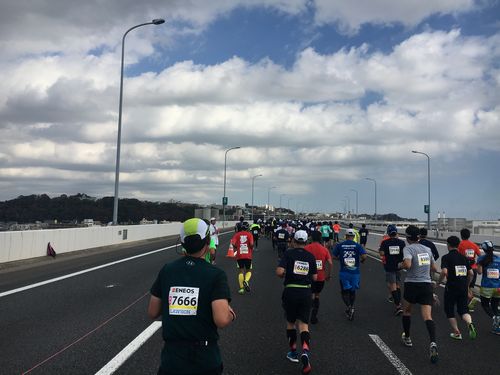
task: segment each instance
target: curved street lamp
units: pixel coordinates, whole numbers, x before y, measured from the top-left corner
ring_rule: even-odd
[[[427,227],[429,231],[431,229],[430,224],[430,214],[431,208],[430,203],[431,199],[430,186],[430,156],[427,154],[423,152],[413,150],[412,153],[419,154],[423,155],[427,157],[428,165],[428,198],[427,217]]]
[[[222,223],[223,229],[225,226],[226,216],[225,212],[225,208],[227,204],[226,189],[226,181],[227,161],[227,155],[229,151],[242,148],[240,146],[236,146],[228,149],[225,151],[224,166],[224,178],[223,197],[222,203],[223,209],[223,225]]]
[[[375,210],[374,217],[375,215],[375,220],[377,220],[377,183],[375,179],[371,178],[364,178],[367,180],[374,182],[375,192],[374,198],[375,206]]]
[[[159,25],[165,23],[165,19],[154,19],[150,22],[144,23],[136,25],[128,29],[124,34],[122,38],[121,65],[120,85],[119,102],[118,127],[116,160],[115,179],[114,203],[113,210],[113,225],[117,225],[118,219],[118,205],[119,183],[120,161],[121,138],[122,116],[123,90],[124,62],[125,38],[129,32],[137,28],[148,25]]]
[[[251,216],[252,222],[254,218],[254,182],[256,178],[263,176],[264,175],[260,174],[252,177],[252,196],[251,203],[252,207],[251,212],[252,215]]]
[[[358,190],[354,189],[350,189],[350,191],[352,191],[356,193],[356,216],[358,216]]]

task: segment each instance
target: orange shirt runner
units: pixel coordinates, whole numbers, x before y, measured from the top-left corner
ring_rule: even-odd
[[[459,253],[463,255],[470,261],[472,270],[473,269],[477,269],[476,258],[481,255],[481,253],[478,245],[473,242],[469,240],[462,240],[459,245],[458,248]]]
[[[252,259],[254,243],[253,235],[249,232],[245,231],[241,231],[234,234],[230,242],[234,248],[236,260],[245,259]]]
[[[325,281],[325,269],[326,263],[331,260],[331,256],[329,251],[323,246],[319,242],[314,242],[307,245],[303,248],[315,256],[317,267],[317,281]]]

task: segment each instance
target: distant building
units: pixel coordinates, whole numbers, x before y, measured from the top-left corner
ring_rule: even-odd
[[[500,236],[500,220],[473,220],[468,222],[468,227],[471,231],[474,234],[494,236]]]
[[[194,216],[195,217],[197,218],[209,220],[213,217],[215,217],[218,221],[219,219],[219,210],[216,208],[210,207],[207,207],[203,208],[199,208],[195,209]]]

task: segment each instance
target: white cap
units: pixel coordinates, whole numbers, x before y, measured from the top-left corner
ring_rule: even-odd
[[[355,236],[355,231],[352,229],[347,229],[346,232],[346,237],[347,235],[351,236]]]
[[[307,242],[308,237],[307,232],[303,230],[300,230],[295,233],[294,238],[297,242]]]
[[[216,219],[217,218],[213,217],[209,220],[211,221],[215,221]]]

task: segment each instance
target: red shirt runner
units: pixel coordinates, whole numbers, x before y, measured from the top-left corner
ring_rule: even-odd
[[[230,241],[234,248],[235,254],[237,260],[244,259],[252,259],[253,250],[254,242],[253,236],[250,232],[244,231],[236,232]]]
[[[325,268],[326,264],[331,258],[330,252],[323,246],[319,242],[314,242],[305,246],[304,249],[314,255],[316,260],[317,268],[317,281],[325,281]]]
[[[481,255],[480,249],[479,249],[478,245],[469,240],[462,240],[459,245],[458,248],[459,253],[463,255],[470,261],[472,270],[473,269],[477,269],[477,265],[475,259],[477,257]]]

